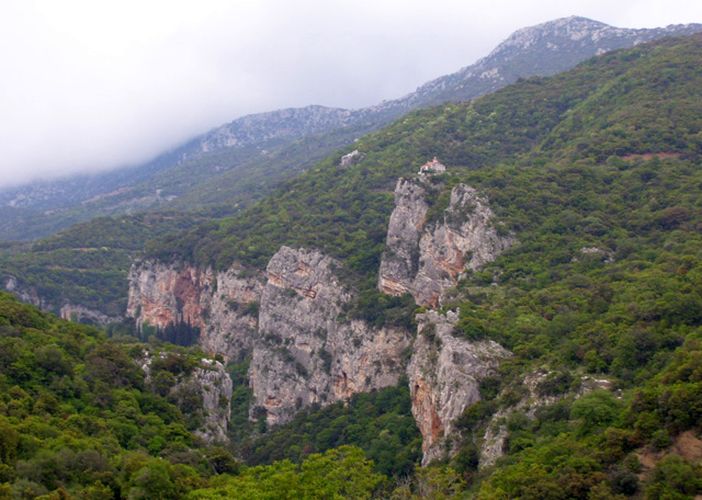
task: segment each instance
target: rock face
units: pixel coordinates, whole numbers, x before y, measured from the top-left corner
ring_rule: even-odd
[[[31,304],[44,310],[52,311],[55,309],[54,305],[49,302],[42,297],[40,297],[34,288],[22,286],[14,276],[9,276],[5,278],[5,284],[4,286],[5,290],[13,294],[21,301]]]
[[[202,412],[204,423],[194,433],[208,443],[224,443],[228,441],[227,433],[231,415],[231,399],[233,388],[233,383],[222,363],[213,360],[203,359],[200,366],[195,368],[186,383],[192,384],[200,393],[202,397]]]
[[[481,379],[493,375],[496,368],[503,359],[510,356],[509,352],[493,341],[471,342],[457,338],[452,333],[459,316],[450,310],[445,316],[433,311],[418,315],[418,335],[415,341],[412,357],[407,369],[412,403],[412,412],[422,435],[423,466],[450,453],[453,447],[447,438],[454,430],[454,422],[467,407],[480,399],[479,384]]]
[[[346,399],[353,394],[397,384],[403,372],[402,353],[410,344],[410,334],[404,330],[392,328],[376,329],[359,320],[343,321],[344,306],[352,299],[334,273],[337,262],[319,252],[282,247],[269,263],[267,269],[268,281],[262,292],[259,320],[259,333],[255,342],[250,370],[250,383],[253,390],[254,404],[251,410],[252,419],[265,413],[268,423],[273,425],[286,422],[300,409],[312,404],[327,404]]]
[[[441,220],[427,224],[426,218],[429,207],[426,198],[429,187],[425,176],[413,179],[400,179],[395,190],[395,208],[390,218],[385,251],[382,258],[379,274],[379,290],[391,295],[412,294],[418,305],[435,307],[440,304],[444,292],[455,285],[460,274],[467,270],[476,270],[493,260],[517,241],[510,235],[500,235],[493,221],[494,215],[486,199],[470,186],[459,184],[451,190],[449,205],[444,212]]]
[[[66,303],[61,308],[58,315],[63,319],[83,323],[98,325],[106,325],[112,322],[120,321],[120,318],[109,316],[100,312],[83,306]]]
[[[382,257],[379,272],[379,288],[382,292],[392,295],[400,295],[414,291],[413,283],[418,270],[419,250],[419,242],[425,225],[427,212],[429,207],[426,201],[427,189],[423,181],[417,178],[410,179],[400,178],[397,183],[395,190],[395,207],[390,217],[386,240],[386,249]]]
[[[221,362],[206,358],[200,360],[199,365],[195,367],[187,374],[182,373],[177,376],[175,383],[168,392],[169,399],[175,402],[183,412],[196,412],[202,423],[193,433],[208,443],[225,443],[229,440],[227,433],[231,415],[231,400],[233,388],[232,380]],[[152,362],[155,357],[179,356],[173,353],[155,353],[145,352],[139,362],[146,375],[147,384],[151,383]],[[198,403],[193,405],[194,399]]]
[[[339,167],[343,168],[347,168],[361,161],[365,158],[365,155],[356,149],[349,153],[342,156],[339,162]]]
[[[129,292],[127,316],[135,319],[139,329],[149,326],[162,329],[172,325],[185,324],[200,329],[199,344],[210,354],[220,354],[227,359],[240,359],[251,350],[257,324],[258,304],[262,283],[260,274],[235,266],[224,272],[215,273],[210,267],[204,269],[182,263],[170,265],[152,261],[144,261],[132,267],[129,277]]]

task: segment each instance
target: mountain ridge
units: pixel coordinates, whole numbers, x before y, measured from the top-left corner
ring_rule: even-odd
[[[185,210],[206,207],[229,213],[269,192],[280,182],[295,175],[333,151],[353,142],[356,138],[385,124],[411,110],[447,102],[468,100],[493,91],[523,77],[548,75],[571,67],[590,56],[664,36],[702,31],[702,24],[671,25],[664,28],[642,29],[617,28],[581,17],[571,16],[518,30],[483,58],[455,72],[425,83],[406,96],[360,109],[346,109],[312,105],[244,116],[212,129],[165,153],[143,166],[55,181],[45,181],[0,191],[0,208],[4,217],[0,227],[8,239],[33,239],[97,215],[116,215],[146,210],[172,209]]]
[[[326,488],[319,496],[437,497],[582,499],[605,498],[691,498],[702,493],[702,224],[702,33],[684,38],[660,40],[588,60],[557,76],[528,78],[476,100],[418,110],[336,152],[234,217],[205,221],[155,241],[130,272],[129,311],[139,328],[112,329],[113,343],[92,335],[92,349],[70,333],[87,327],[62,322],[0,294],[0,364],[7,374],[0,378],[0,437],[3,447],[0,493],[31,492],[81,495],[90,488],[112,488],[102,496],[221,498],[316,495],[310,484]],[[41,242],[48,267],[29,260],[23,271],[46,279],[71,256],[88,269],[106,236],[136,250],[143,238],[130,232],[126,216],[122,235],[104,218],[104,234],[94,234],[88,222],[80,239],[74,229]],[[71,450],[102,449],[96,442],[40,441],[47,433],[40,418],[72,433],[76,425],[119,440],[126,457],[87,476]],[[203,450],[211,468],[189,453],[189,431],[209,424],[199,416],[214,416],[218,432],[227,430],[231,446],[249,466],[239,466],[220,451]],[[199,345],[214,361],[195,348],[158,355],[159,341]],[[81,286],[99,299],[119,279]],[[342,483],[365,490],[333,490],[329,477],[347,479],[349,469],[356,475]],[[213,392],[197,398],[197,386],[226,389],[231,402]],[[196,386],[179,377],[199,367]],[[155,396],[177,402],[184,417]],[[358,151],[351,162],[339,162],[351,148]],[[149,355],[133,338],[149,339]],[[154,435],[157,414],[169,419],[158,430]],[[151,380],[141,377],[151,358]],[[255,466],[287,457],[292,461]],[[66,369],[66,358],[81,368]]]

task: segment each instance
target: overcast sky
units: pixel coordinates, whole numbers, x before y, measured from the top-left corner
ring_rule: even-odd
[[[313,103],[341,107],[359,107],[407,94],[426,81],[475,62],[516,29],[564,16],[580,15],[622,27],[653,27],[676,23],[702,22],[702,2],[693,0],[544,0],[420,0],[229,0],[111,0],[0,0],[0,185],[80,171],[92,171],[138,163],[201,132],[245,114]]]

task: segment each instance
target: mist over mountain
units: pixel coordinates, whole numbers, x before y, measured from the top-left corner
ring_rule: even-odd
[[[698,24],[678,25],[652,29],[628,29],[612,27],[600,22],[574,16],[519,30],[479,61],[456,72],[430,81],[406,96],[365,108],[350,110],[313,105],[245,116],[208,132],[142,166],[92,175],[82,175],[56,181],[40,181],[22,186],[0,190],[0,229],[6,240],[25,240],[45,236],[70,225],[96,216],[126,214],[147,210],[187,210],[206,209],[215,214],[229,214],[268,193],[283,181],[296,175],[333,151],[412,110],[443,103],[465,101],[495,90],[523,78],[548,75],[570,68],[582,60],[617,48],[628,47],[660,37],[690,34],[702,29]]]

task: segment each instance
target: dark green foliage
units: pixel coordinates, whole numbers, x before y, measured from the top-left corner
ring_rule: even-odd
[[[387,324],[409,327],[414,307],[408,297],[390,298],[375,291],[396,178],[415,174],[417,167],[436,154],[451,172],[432,191],[430,219],[439,220],[453,182],[466,182],[488,198],[502,233],[513,232],[519,244],[476,273],[466,272],[447,308],[460,307],[457,335],[472,341],[497,340],[514,355],[500,366],[498,376],[481,383],[481,394],[485,399],[469,407],[456,423],[456,435],[449,437],[460,452],[451,464],[480,498],[618,498],[617,495],[681,498],[699,493],[699,467],[678,458],[662,458],[653,470],[638,470],[635,453],[654,451],[663,457],[683,432],[699,433],[702,420],[702,36],[644,45],[582,63],[576,70],[549,79],[534,78],[472,102],[417,112],[353,145],[365,154],[364,160],[343,170],[337,167],[338,154],[318,164],[275,194],[233,217],[192,226],[186,233],[166,235],[148,244],[148,255],[223,268],[236,261],[261,269],[282,244],[317,248],[342,260],[339,273],[358,298],[339,321],[360,317],[378,326]],[[63,448],[76,452],[111,447],[139,453],[122,478],[100,483],[111,489],[134,488],[134,496],[151,494],[150,485],[173,495],[178,485],[176,469],[155,465],[142,470],[158,453],[172,457],[192,448],[187,428],[192,426],[165,397],[180,367],[160,369],[145,392],[142,379],[116,344],[104,344],[95,330],[78,330],[87,339],[71,342],[71,329],[12,303],[0,303],[6,319],[0,324],[1,405],[0,454],[10,462],[0,473],[15,489],[34,494],[61,486],[54,464],[72,456],[57,456]],[[266,431],[265,411],[251,409],[255,423],[248,421],[249,391],[243,365],[230,366],[235,382],[233,435],[252,464],[289,458],[300,464],[310,454],[344,444],[360,445],[383,472],[400,476],[411,471],[418,458],[418,434],[409,414],[406,388],[356,396],[346,407],[340,404],[302,413],[292,422],[250,441],[245,437]],[[549,372],[535,390],[553,403],[530,412],[529,407],[499,414],[506,433],[505,455],[492,469],[476,471],[477,448],[490,420],[499,410],[513,409],[530,394],[523,380],[526,373]],[[415,474],[415,488],[439,484],[433,491],[456,494],[465,485],[450,468],[433,468]],[[110,440],[106,445],[89,447],[54,442],[68,410],[70,423],[90,438]],[[257,487],[279,473],[296,478],[304,467],[285,462],[251,470],[246,487]],[[70,331],[47,341],[32,338],[47,327]],[[203,496],[235,492],[237,482],[223,479],[223,490],[203,492]],[[97,278],[70,286],[88,295]],[[6,263],[22,259],[13,247],[6,249]],[[198,398],[182,398],[181,403],[197,412]],[[614,390],[596,390],[596,378]],[[102,460],[88,474],[102,474]]]
[[[702,493],[702,468],[686,462],[680,457],[675,455],[670,455],[658,463],[653,473],[653,477],[646,489],[646,497],[655,500],[669,498],[692,498],[696,495]]]
[[[341,498],[368,499],[384,479],[382,475],[373,472],[371,462],[365,458],[362,450],[351,446],[343,446],[320,454],[313,454],[308,456],[298,465],[287,460],[275,462],[271,465],[244,468],[238,476],[222,476],[213,481],[212,487],[195,491],[188,497],[195,499],[224,499],[283,498],[287,499],[302,498]]]
[[[199,327],[193,326],[183,321],[180,321],[176,323],[171,323],[162,329],[157,329],[155,335],[157,339],[174,344],[182,346],[191,346],[197,344],[200,333]],[[148,341],[148,337],[143,339]],[[142,335],[145,333],[142,330]]]
[[[103,333],[91,327],[61,321],[2,293],[0,297],[0,496],[7,496],[9,490],[22,499],[52,492],[52,498],[176,498],[203,484],[204,479],[215,471],[236,469],[236,463],[220,450],[211,450],[203,455],[195,438],[187,429],[189,421],[172,401],[171,390],[178,375],[186,374],[198,357],[172,353],[154,358],[151,368],[153,390],[146,386],[143,372],[133,357],[144,353],[144,345],[120,344],[108,340]]]
[[[389,326],[403,327],[409,330],[413,328],[413,317],[416,306],[412,297],[408,294],[397,297],[387,295],[380,292],[375,287],[367,286],[359,295],[358,299],[353,303],[349,312],[351,317],[361,319],[376,327]]]
[[[240,362],[227,364],[227,370],[232,380],[233,386],[233,390],[231,400],[231,417],[229,429],[230,438],[235,447],[240,447],[240,443],[244,442],[253,431],[253,426],[249,419],[249,409],[252,399],[252,391],[249,385],[248,371],[251,358],[247,358]]]
[[[0,252],[0,276],[4,280],[11,276],[16,278],[19,289],[27,291],[34,290],[56,314],[65,303],[78,304],[112,317],[121,316],[126,308],[127,287],[127,274],[133,258],[143,250],[144,242],[159,235],[188,228],[202,218],[193,214],[164,213],[108,218],[104,217],[73,226],[51,237],[37,242],[23,252]]]
[[[339,403],[320,409],[301,412],[289,423],[276,428],[245,446],[242,453],[249,464],[269,463],[275,460],[288,459],[298,463],[311,453],[321,452],[343,445],[354,445],[363,449],[367,457],[373,460],[377,471],[387,475],[404,476],[411,472],[420,456],[420,437],[410,412],[409,391],[405,384],[394,388],[389,388],[366,394],[356,394],[347,404]]]
[[[700,416],[696,411],[702,400],[699,390],[702,386],[702,377],[699,372],[702,344],[698,338],[693,338],[676,351],[660,374],[634,391],[625,403],[616,399],[610,392],[596,391],[574,401],[567,399],[538,411],[535,420],[514,419],[508,422],[510,453],[481,487],[481,498],[493,498],[500,495],[515,497],[544,494],[551,498],[587,498],[588,494],[606,490],[613,494],[633,495],[644,489],[648,498],[689,498],[700,491],[699,468],[675,455],[668,455],[657,464],[654,470],[644,475],[643,485],[635,474],[641,473],[641,465],[630,452],[636,449],[667,450],[672,441],[672,436],[684,430],[700,431]],[[480,419],[467,420],[465,428],[475,428]],[[554,485],[562,485],[560,492]]]
[[[537,389],[542,396],[556,396],[568,392],[574,381],[572,374],[566,371],[550,373],[545,380],[540,383]]]

